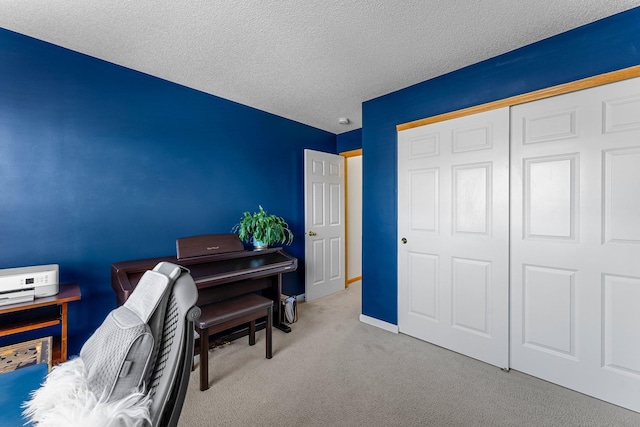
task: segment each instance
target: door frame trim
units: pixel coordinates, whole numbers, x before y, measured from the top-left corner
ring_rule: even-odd
[[[409,129],[477,113],[504,107],[511,106],[568,93],[603,85],[640,76],[640,65],[630,67],[594,76],[522,94],[462,109],[425,118],[401,124],[396,126],[397,131]]]
[[[344,167],[344,192],[345,214],[345,252],[344,256],[345,268],[345,289],[348,288],[349,284],[358,280],[362,280],[362,276],[354,277],[356,278],[349,279],[348,268],[348,254],[349,242],[348,238],[349,234],[349,227],[348,214],[349,210],[348,199],[348,163],[347,161],[349,157],[363,156],[363,151],[361,148],[348,151],[337,153],[345,158]]]

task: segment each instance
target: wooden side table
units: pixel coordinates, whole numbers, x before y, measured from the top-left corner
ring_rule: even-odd
[[[70,284],[60,284],[59,293],[53,296],[36,298],[32,301],[8,305],[0,306],[0,337],[39,329],[57,325],[61,325],[61,334],[53,339],[52,363],[57,364],[67,360],[67,338],[68,310],[67,303],[81,299],[81,292],[77,283]]]

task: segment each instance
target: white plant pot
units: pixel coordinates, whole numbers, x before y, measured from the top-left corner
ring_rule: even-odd
[[[253,243],[254,249],[264,249],[268,247],[268,244],[265,243],[254,238],[253,239]]]

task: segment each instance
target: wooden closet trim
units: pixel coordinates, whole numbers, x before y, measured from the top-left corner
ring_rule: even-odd
[[[499,100],[479,105],[410,122],[402,124],[396,126],[398,132],[404,130],[474,114],[499,108],[511,106],[581,90],[607,84],[640,76],[640,65],[623,69],[575,81]]]

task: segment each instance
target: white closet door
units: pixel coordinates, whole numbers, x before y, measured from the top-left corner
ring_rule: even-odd
[[[640,79],[634,79],[512,107],[511,239],[511,367],[518,370],[636,411],[640,411]]]
[[[503,368],[508,366],[508,249],[509,109],[505,108],[398,132],[398,290],[399,330],[404,333]]]

